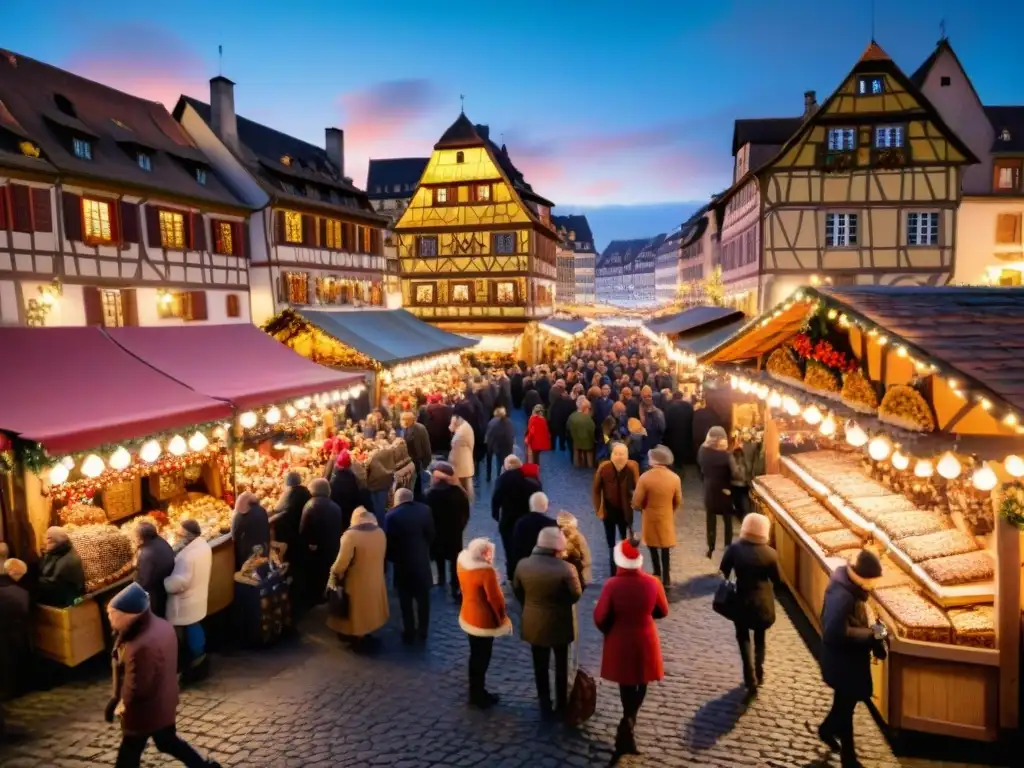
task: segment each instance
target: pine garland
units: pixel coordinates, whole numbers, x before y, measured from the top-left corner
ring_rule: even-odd
[[[998,514],[1019,529],[1024,531],[1024,483],[1016,481],[1003,484]]]

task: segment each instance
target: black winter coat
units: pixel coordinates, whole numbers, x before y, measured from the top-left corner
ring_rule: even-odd
[[[300,525],[299,539],[304,558],[309,558],[315,569],[321,572],[333,565],[340,548],[340,540],[344,531],[348,526],[343,510],[328,497],[312,497],[303,510]],[[351,472],[336,470],[334,478],[341,474],[351,474]],[[315,551],[310,552],[310,547],[316,547]]]
[[[774,587],[782,585],[778,564],[778,554],[769,545],[740,540],[729,545],[722,558],[720,569],[727,580],[732,571],[736,571],[737,613],[734,619],[737,626],[752,629],[767,629],[775,623]]]
[[[546,375],[537,379],[535,383],[535,387],[540,397],[540,402],[546,405],[549,401],[549,395],[552,384],[551,380]]]
[[[705,441],[708,431],[715,426],[725,426],[723,421],[714,410],[708,407],[695,409],[692,424],[692,443],[694,455],[698,454],[701,447]]]
[[[671,449],[677,463],[689,464],[694,462],[693,436],[693,422],[694,412],[691,404],[683,400],[674,400],[664,408],[665,422],[664,444]]]
[[[150,607],[153,614],[165,619],[167,595],[164,585],[164,579],[171,575],[174,568],[175,554],[170,544],[159,535],[145,543],[138,549],[135,581],[146,590],[150,598]]]
[[[299,545],[299,528],[301,523],[302,511],[311,498],[310,492],[306,486],[300,485],[288,488],[275,508],[274,512],[277,518],[274,524],[275,539],[287,545],[285,552],[285,560],[291,563],[296,553],[295,551]]]
[[[426,495],[425,500],[431,511],[436,535],[431,553],[435,559],[455,560],[463,548],[463,533],[468,523],[470,515],[470,503],[465,491],[460,486],[442,482],[432,486]]]
[[[522,402],[522,409],[528,419],[533,412],[533,409],[538,405],[543,405],[540,393],[536,389],[532,389],[525,392]]]
[[[846,566],[840,566],[833,574],[825,593],[821,616],[822,640],[819,659],[824,682],[837,692],[865,701],[869,700],[873,690],[870,664],[872,651],[876,644],[873,631],[869,626],[866,608],[867,592],[851,580]]]
[[[30,599],[27,590],[7,575],[0,575],[0,701],[18,695],[21,691],[21,683],[26,680],[25,671],[31,667],[29,652],[30,646]]]
[[[538,535],[543,528],[550,527],[557,527],[557,521],[544,514],[536,512],[528,512],[515,523],[513,534],[513,542],[512,553],[506,553],[513,561],[510,565],[510,572],[515,573],[515,569],[520,560],[530,556],[537,544]]]
[[[503,418],[494,417],[488,425],[485,435],[486,449],[502,460],[514,451],[515,427],[511,419],[507,416]]]
[[[703,479],[704,504],[707,511],[720,515],[732,514],[733,510],[733,504],[731,496],[731,484],[732,476],[729,451],[710,448],[702,445],[698,451],[697,460]]]
[[[512,405],[515,409],[521,406],[523,395],[523,375],[520,373],[515,373],[510,377],[510,386]]]
[[[241,569],[242,565],[252,556],[254,547],[262,547],[264,556],[269,556],[270,530],[269,517],[263,507],[258,504],[252,504],[246,513],[236,513],[233,518],[231,527],[235,554],[235,568],[236,572]]]
[[[349,468],[343,469],[335,468],[331,476],[330,482],[331,486],[330,499],[342,511],[341,533],[348,528],[354,510],[361,505],[362,493],[357,479],[353,471]],[[305,517],[305,507],[303,515]]]
[[[534,493],[542,491],[542,484],[538,478],[527,476],[520,467],[502,473],[495,482],[492,498],[492,517],[499,522],[499,530],[504,535],[512,534],[519,519],[529,513],[529,499]]]
[[[450,450],[452,434],[450,430],[450,423],[454,411],[451,406],[443,404],[432,404],[427,406],[425,421],[430,441],[431,448],[433,453],[447,455]]]
[[[602,397],[593,400],[593,417],[599,431],[605,419],[612,414],[613,401],[609,398]]]
[[[555,399],[550,406],[548,415],[549,427],[552,436],[556,435],[565,436],[567,424],[570,415],[576,410],[575,404],[571,397],[563,394]]]
[[[434,522],[430,507],[423,503],[414,501],[401,504],[388,511],[384,523],[384,529],[387,536],[387,559],[393,563],[394,584],[397,589],[429,589],[433,582],[431,563],[431,549],[436,536]]]
[[[39,603],[55,607],[69,607],[77,599],[85,594],[85,577],[81,559],[70,543],[66,542],[53,550],[44,554],[40,562],[40,567],[36,599]]]

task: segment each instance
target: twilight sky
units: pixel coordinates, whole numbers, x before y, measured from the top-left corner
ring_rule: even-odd
[[[646,236],[670,229],[712,193],[727,187],[731,179],[731,133],[734,118],[799,115],[805,89],[816,89],[820,102],[839,84],[871,38],[871,0],[838,5],[812,0],[720,0],[714,4],[669,0],[523,0],[512,2],[393,0],[382,4],[349,0],[292,0],[288,3],[192,0],[163,4],[58,0],[26,5],[0,0],[0,45],[172,107],[181,92],[208,99],[208,79],[218,71],[218,44],[224,45],[223,74],[236,82],[237,113],[322,146],[326,125],[346,129],[347,173],[364,186],[368,157],[424,156],[458,113],[461,93],[471,120],[488,124],[536,189],[559,204],[554,213],[587,212],[599,246],[614,238]],[[903,69],[911,73],[935,46],[944,17],[947,33],[983,100],[990,104],[1024,104],[1024,48],[1017,43],[1024,23],[1024,3],[986,0],[879,0],[875,38]]]

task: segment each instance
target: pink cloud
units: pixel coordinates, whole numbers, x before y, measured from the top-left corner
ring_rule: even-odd
[[[620,180],[608,178],[595,181],[580,187],[578,191],[581,195],[588,197],[605,197],[619,192],[623,187],[623,182]]]
[[[131,22],[107,28],[98,35],[90,37],[68,55],[62,63],[63,67],[76,74],[137,96],[162,103],[171,109],[182,93],[202,96],[207,90],[208,73],[206,63],[185,40],[162,27],[145,22]]]
[[[377,82],[363,89],[351,91],[341,95],[338,100],[345,114],[344,126],[347,136],[356,142],[370,145],[401,135],[409,129],[410,125],[434,111],[440,104],[439,90],[434,83],[425,79],[406,79]]]

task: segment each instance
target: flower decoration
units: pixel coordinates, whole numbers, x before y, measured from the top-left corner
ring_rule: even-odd
[[[1019,529],[1024,530],[1024,484],[1020,481],[1013,481],[1002,485],[1001,498],[999,506],[999,515]]]

